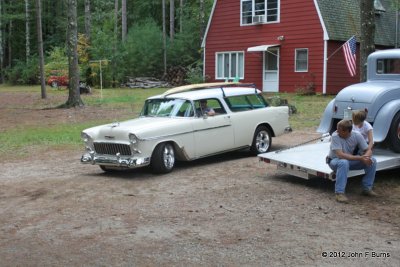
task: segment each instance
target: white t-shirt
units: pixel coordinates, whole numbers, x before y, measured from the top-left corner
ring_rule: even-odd
[[[365,121],[364,121],[360,129],[358,126],[354,125],[353,126],[352,130],[358,132],[362,135],[364,139],[367,143],[369,142],[368,137],[368,132],[371,130],[373,130],[373,128],[369,122]]]

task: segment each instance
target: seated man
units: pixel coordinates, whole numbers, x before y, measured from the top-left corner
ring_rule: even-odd
[[[362,194],[368,196],[376,196],[376,193],[372,191],[376,170],[376,159],[372,157],[372,152],[368,145],[360,133],[352,131],[352,122],[349,120],[340,120],[337,125],[337,130],[332,135],[329,154],[327,158],[327,163],[332,170],[336,172],[336,178],[335,189],[336,199],[338,202],[347,203],[348,199],[345,195],[345,189],[347,182],[348,174],[349,170],[359,170],[364,169],[365,174],[362,180],[362,185],[363,189]],[[357,146],[359,149],[360,155],[352,155]]]
[[[199,114],[200,116],[205,115],[205,114],[209,116],[213,116],[215,115],[215,111],[211,108],[207,106],[207,100],[203,99],[201,100],[200,101],[200,107]]]

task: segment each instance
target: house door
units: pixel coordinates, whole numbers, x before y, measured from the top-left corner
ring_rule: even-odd
[[[279,47],[275,47],[273,48],[267,48],[269,49],[264,52],[264,58],[263,79],[263,91],[266,92],[278,92],[279,90]]]

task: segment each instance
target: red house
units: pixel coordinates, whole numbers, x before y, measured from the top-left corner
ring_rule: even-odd
[[[265,92],[313,92],[325,94],[334,94],[346,86],[359,81],[359,46],[357,42],[356,76],[351,76],[346,66],[342,45],[354,35],[358,43],[360,37],[360,13],[359,0],[215,0],[207,27],[202,46],[204,50],[204,75],[207,81],[238,80],[242,82],[254,83]],[[375,13],[376,25],[375,42],[378,48],[394,47],[397,39],[396,29],[396,12],[389,4],[390,0],[375,0]]]

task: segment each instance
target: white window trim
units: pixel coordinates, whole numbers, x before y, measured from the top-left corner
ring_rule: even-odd
[[[274,21],[259,23],[253,23],[243,24],[242,21],[242,2],[245,0],[240,0],[240,26],[252,26],[262,24],[269,24],[280,23],[281,4],[281,0],[278,0],[278,5],[277,9],[278,9],[277,15],[277,19],[278,20]],[[252,12],[252,16],[254,16],[255,10],[253,9]],[[254,8],[254,0],[251,0],[252,4],[252,5]]]
[[[309,49],[307,48],[297,48],[295,49],[295,53],[294,70],[296,72],[308,72],[309,60]],[[297,51],[299,51],[300,50],[306,50],[307,52],[307,66],[305,70],[297,70]]]
[[[237,54],[242,53],[243,55],[243,69],[242,76],[239,76],[239,80],[243,80],[245,75],[245,55],[244,51],[225,51],[223,52],[216,52],[215,55],[215,80],[222,80],[229,79],[231,80],[237,78],[235,77],[230,77],[231,73],[230,73],[229,74],[229,77],[218,77],[218,55],[223,54],[229,54],[229,59],[231,62],[231,58],[232,54]],[[236,72],[237,73],[239,73],[239,57],[237,57]],[[225,65],[225,62],[222,64]],[[230,72],[230,69],[229,67],[229,73]],[[223,59],[224,61],[224,56]]]

